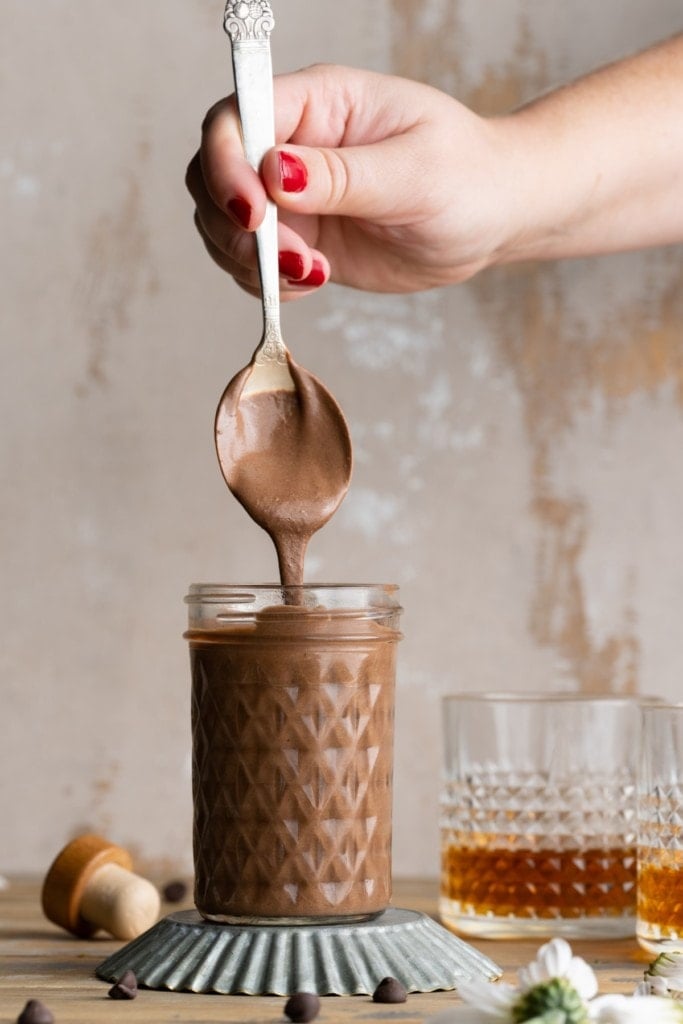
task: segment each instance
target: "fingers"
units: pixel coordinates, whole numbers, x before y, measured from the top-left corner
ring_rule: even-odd
[[[261,223],[266,209],[266,193],[260,178],[245,159],[234,100],[232,97],[216,104],[208,113],[203,126],[202,146],[189,165],[186,176],[186,184],[196,204],[195,222],[207,250],[214,262],[232,276],[239,285],[251,294],[260,295],[255,242],[253,232]],[[330,276],[329,264],[322,254],[311,248],[294,228],[281,219],[278,226],[279,265],[282,277],[281,296],[284,300],[303,294],[322,285]]]
[[[424,191],[422,182],[429,173],[418,147],[401,137],[384,140],[371,146],[333,149],[289,146],[269,151],[264,160],[262,174],[269,193],[278,206],[301,215],[342,216],[358,218],[380,224],[403,223],[410,219],[418,199]]]
[[[211,241],[212,245],[231,262],[248,265],[255,264],[255,247],[253,235],[238,227],[234,214],[227,208],[222,210],[215,202],[209,193],[202,170],[199,152],[190,163],[186,176],[186,185],[195,202],[196,210],[195,222],[201,227],[203,237]]]
[[[198,157],[198,161],[205,190],[217,208],[243,229],[252,229],[260,224],[265,212],[266,196],[263,185],[258,175],[245,158],[234,97],[229,97],[214,105],[207,114],[202,127],[202,141]]]
[[[276,149],[266,154],[260,177],[244,158],[235,98],[220,101],[208,113],[203,126],[200,160],[207,191],[219,209],[231,216],[241,226],[252,230],[261,222],[265,209],[265,186],[279,207],[301,214],[336,214],[384,221],[404,212],[411,202],[411,192],[426,169],[416,129],[427,111],[444,100],[436,90],[389,76],[333,66],[318,66],[274,78]],[[302,232],[308,244],[314,245],[316,240]]]
[[[266,155],[260,174],[268,192],[280,208],[302,215],[339,215],[379,222],[405,221],[434,171],[425,148],[426,133],[422,130],[431,113],[451,101],[431,87],[376,73],[330,66],[319,66],[275,78],[277,146]]]
[[[209,255],[218,266],[232,276],[238,285],[254,296],[260,296],[260,287],[254,235],[240,230],[231,225],[210,202],[200,199],[195,212],[195,224]],[[281,224],[278,231],[279,239],[279,268],[281,276],[281,297],[283,301],[297,297],[319,287],[329,279],[330,273],[329,265],[321,253],[304,247],[302,252],[296,250],[302,248],[301,241],[291,229]]]
[[[234,277],[237,282],[258,294],[258,275],[256,263],[256,249],[253,231],[244,230],[236,222],[237,218],[232,210],[222,211],[209,193],[198,152],[187,169],[186,184],[196,204],[195,222],[209,254],[216,263]],[[329,278],[329,263],[319,252],[310,248],[293,228],[281,220],[278,226],[278,245],[280,272],[284,279],[296,286],[295,290],[318,287]],[[252,211],[245,222],[257,220]]]
[[[266,188],[280,208],[280,254],[286,280],[308,287],[319,287],[330,275],[329,263],[315,249],[319,227],[317,212],[389,220],[396,210],[397,191],[385,189],[389,177],[396,182],[403,153],[392,133],[406,131],[406,104],[396,101],[396,79],[345,69],[316,67],[275,79],[276,139],[296,144],[267,153],[259,176],[245,159],[234,96],[219,102],[208,112],[203,125],[201,149],[188,168],[187,185],[195,201],[202,236],[213,258],[247,288],[255,288],[256,276],[253,231],[261,224],[266,208]],[[406,166],[405,179],[409,183],[411,168]],[[314,140],[317,148],[305,146]],[[399,196],[405,208],[405,194]],[[364,145],[348,145],[356,140]]]

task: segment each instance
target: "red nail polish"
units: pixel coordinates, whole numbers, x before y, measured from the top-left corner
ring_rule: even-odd
[[[303,258],[300,254],[290,251],[283,251],[279,253],[279,270],[282,275],[288,278],[301,279],[304,268],[304,262]]]
[[[251,206],[243,197],[236,196],[227,203],[228,210],[233,217],[242,228],[247,228],[251,218]]]
[[[301,280],[288,282],[294,285],[312,288],[321,286],[325,281],[325,272],[321,261],[314,259],[312,268],[307,277]]]
[[[305,164],[296,156],[288,152],[280,151],[278,156],[281,186],[284,191],[290,193],[297,193],[304,190],[308,181],[308,173]]]

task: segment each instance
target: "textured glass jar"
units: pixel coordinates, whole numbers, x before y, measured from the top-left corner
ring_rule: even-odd
[[[636,766],[640,722],[639,699],[597,694],[463,693],[444,697],[445,774],[441,801],[442,867],[440,911],[443,922],[464,935],[482,938],[550,937],[583,938],[621,938],[634,934],[636,871]]]
[[[638,856],[637,937],[641,946],[654,956],[664,953],[683,953],[683,703],[671,704],[660,703],[644,706],[638,784]]]
[[[204,918],[226,922],[276,924],[362,920],[384,911],[391,896],[391,824],[395,663],[400,611],[396,587],[327,585],[294,587],[195,584],[188,594],[192,695],[195,903]]]

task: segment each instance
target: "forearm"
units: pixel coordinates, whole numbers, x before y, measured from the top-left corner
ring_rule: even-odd
[[[500,133],[501,151],[510,160],[510,234],[492,262],[571,257],[683,242],[683,34],[642,53],[606,67],[541,98],[491,126]]]

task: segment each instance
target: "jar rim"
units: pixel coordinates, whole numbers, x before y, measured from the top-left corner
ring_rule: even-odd
[[[247,615],[251,610],[264,606],[264,602],[275,604],[311,606],[314,601],[317,605],[327,599],[334,603],[328,607],[340,608],[345,607],[352,608],[357,612],[362,607],[389,609],[401,611],[397,597],[399,589],[397,584],[364,583],[360,584],[326,583],[314,583],[298,585],[282,585],[278,583],[246,584],[212,583],[192,583],[183,601],[190,606],[204,606],[221,605],[234,609],[237,615],[242,609]],[[351,603],[345,606],[345,599]]]
[[[198,633],[210,632],[214,634],[230,626],[252,626],[259,622],[261,639],[271,633],[279,636],[283,625],[300,619],[302,612],[317,635],[325,621],[347,624],[350,637],[358,628],[365,637],[365,623],[376,622],[398,633],[398,622],[403,610],[398,599],[398,586],[394,584],[307,584],[296,586],[284,586],[277,584],[234,585],[228,584],[200,583],[191,585],[184,600],[188,607],[189,630],[185,635],[188,639]]]
[[[225,583],[209,582],[207,583],[193,583],[189,585],[188,592],[184,600],[188,603],[193,600],[202,599],[209,600],[213,597],[217,600],[225,600],[225,596],[233,593],[237,596],[241,594],[244,600],[252,590],[259,595],[269,591],[281,593],[304,593],[317,591],[330,592],[347,591],[351,592],[368,591],[379,591],[392,595],[397,593],[399,589],[398,584],[369,582],[365,583],[309,583],[293,585],[283,585],[277,582],[267,583]]]
[[[603,703],[615,705],[641,705],[645,707],[660,707],[664,705],[659,697],[635,694],[631,695],[606,692],[598,692],[592,693],[563,691],[559,692],[547,691],[486,691],[478,692],[460,691],[444,695],[442,699],[444,703],[464,703],[469,701],[484,704],[504,703],[518,705],[527,704],[531,705],[544,704],[566,704],[573,703],[580,704]]]
[[[683,712],[683,701],[666,701],[662,700],[661,702],[651,702],[644,706],[643,710],[649,712],[662,712],[679,711]]]

